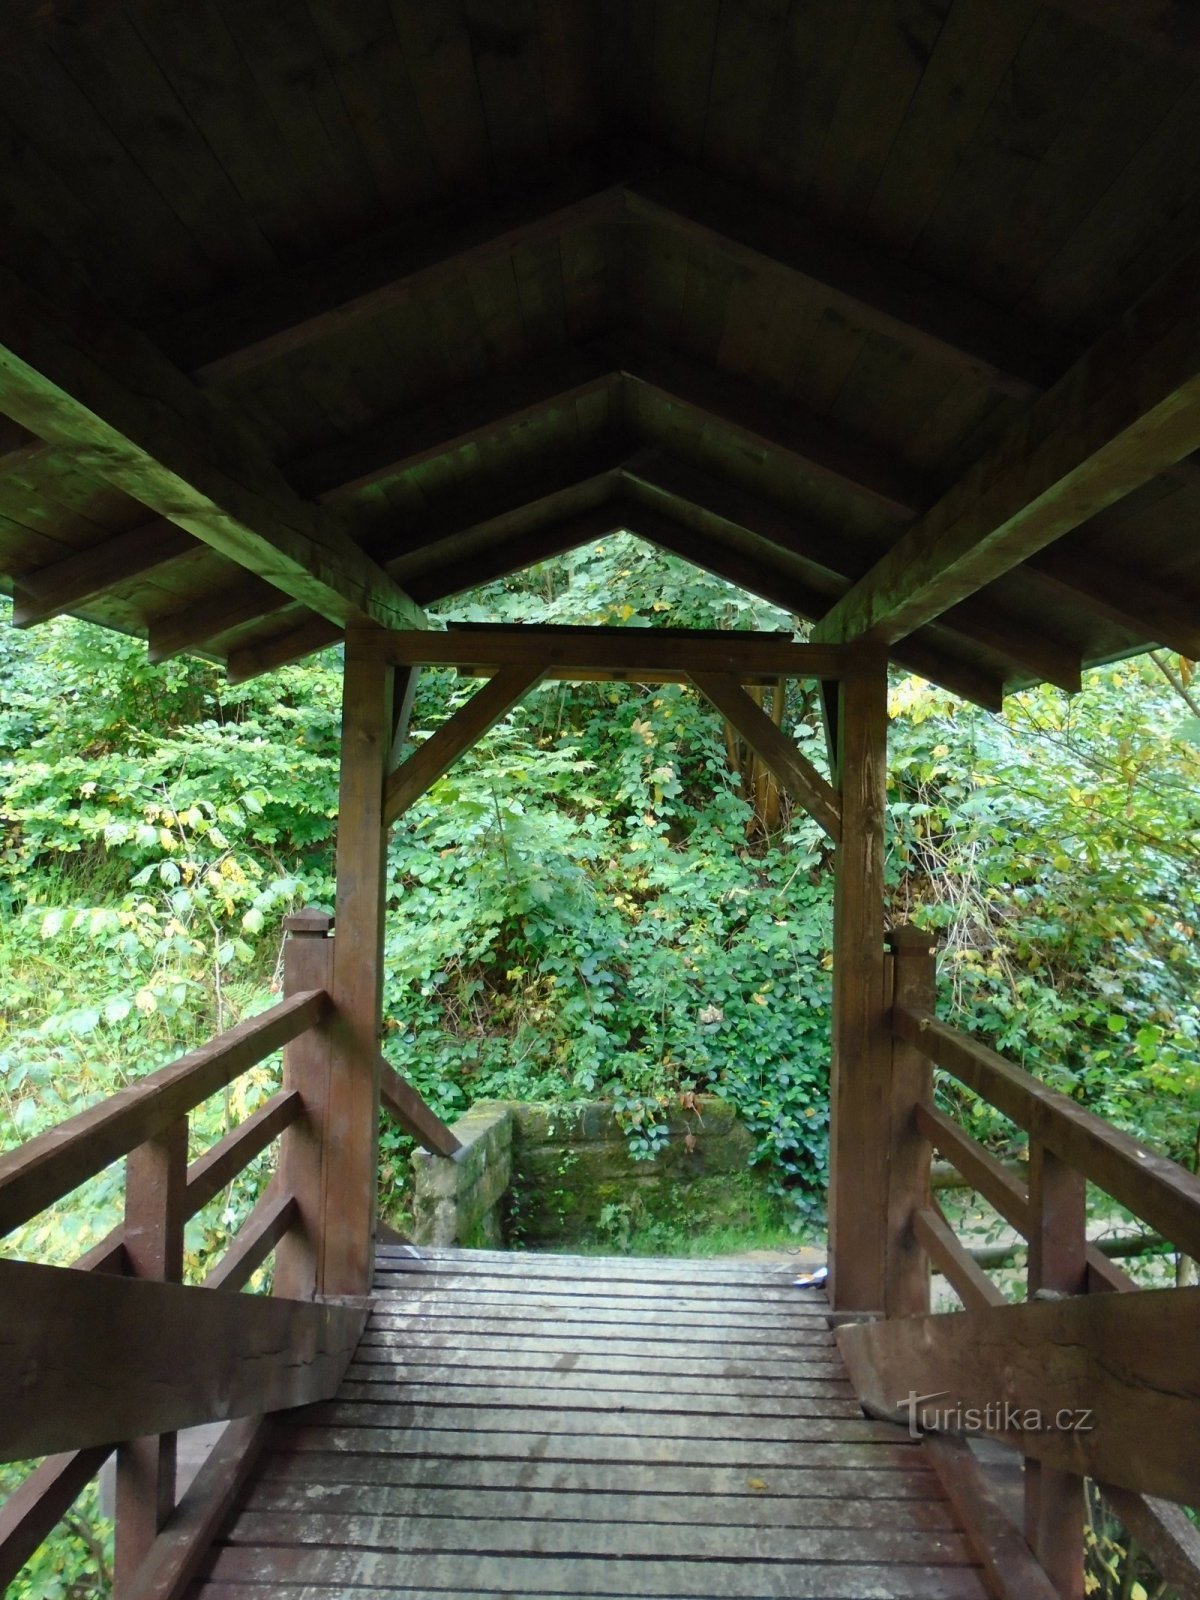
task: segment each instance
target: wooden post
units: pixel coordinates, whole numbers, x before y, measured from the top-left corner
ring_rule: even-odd
[[[131,1275],[178,1283],[182,1277],[188,1126],[185,1116],[163,1133],[133,1150],[126,1160],[125,1247]],[[126,1586],[152,1546],[175,1505],[176,1471],[176,1438],[174,1432],[131,1439],[118,1447],[116,1464],[115,1581],[119,1592]]]
[[[893,1035],[891,1042],[891,1145],[883,1310],[890,1316],[920,1314],[930,1310],[929,1267],[928,1256],[915,1237],[912,1225],[913,1213],[931,1205],[931,1147],[916,1124],[916,1105],[932,1098],[933,1068],[924,1051]],[[902,926],[889,933],[892,1003],[933,1013],[937,980],[934,937],[913,926]]]
[[[884,977],[884,827],[886,806],[887,664],[884,654],[864,651],[840,682],[837,728],[841,758],[832,765],[841,772],[842,829],[835,865],[829,1222],[830,1298],[836,1310],[882,1310],[884,1303],[891,1046],[886,1020]]]
[[[280,1155],[280,1190],[295,1197],[298,1221],[282,1238],[276,1250],[274,1293],[293,1299],[313,1299],[321,1279],[324,1198],[322,1189],[323,1159],[328,1137],[330,1078],[332,1042],[330,1028],[312,1028],[284,1047],[283,1086],[301,1093],[305,1114],[283,1132]],[[306,910],[285,918],[284,996],[321,988],[332,993],[334,941],[329,938],[334,918],[317,910]]]
[[[347,632],[344,671],[341,766],[336,864],[336,934],[334,940],[332,994],[335,1003],[324,1158],[320,1293],[355,1295],[367,1293],[372,1276],[377,1177],[382,960],[387,833],[383,821],[384,788],[392,745],[394,668],[363,644],[377,629],[353,629]]]
[[[1030,1138],[1029,1195],[1032,1229],[1029,1241],[1028,1296],[1033,1300],[1040,1292],[1061,1295],[1085,1294],[1087,1288],[1085,1179],[1036,1139]],[[1024,1468],[1026,1537],[1063,1600],[1083,1600],[1085,1503],[1083,1480],[1073,1473],[1026,1459]]]

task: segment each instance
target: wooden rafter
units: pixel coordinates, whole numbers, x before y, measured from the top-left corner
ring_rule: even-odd
[[[1200,330],[1195,291],[1198,257],[1189,256],[1103,337],[929,512],[918,520],[817,626],[815,636],[830,642],[869,638],[888,644],[942,613],[1190,453],[1200,445]]]
[[[543,676],[544,670],[537,662],[512,664],[504,667],[413,752],[389,778],[386,785],[383,816],[385,827],[390,826],[439,778],[497,722],[503,718]],[[380,639],[380,646],[389,658],[394,659],[389,639]]]
[[[806,516],[773,506],[732,484],[726,484],[658,449],[642,452],[619,471],[619,477],[640,497],[674,506],[685,505],[704,516],[777,546],[810,566],[826,598],[817,610],[802,608],[802,614],[816,617],[871,566],[853,544]],[[1071,693],[1080,687],[1079,651],[1044,634],[981,598],[972,597],[940,616],[939,624],[976,640],[1008,661],[1016,671],[1056,684]]]
[[[163,518],[155,520],[74,553],[50,565],[22,575],[14,585],[13,623],[18,627],[30,626],[54,616],[83,606],[111,587],[145,578],[199,546],[192,535]]]
[[[0,1262],[0,1460],[18,1460],[88,1447],[313,1401],[334,1394],[365,1321],[365,1307],[292,1302],[6,1260]]]
[[[422,626],[423,614],[395,582],[371,561],[334,517],[300,498],[288,487],[249,425],[214,405],[149,342],[72,284],[59,292],[72,297],[61,309],[51,306],[8,261],[0,267],[0,407],[43,440],[64,447],[82,464],[153,510],[337,622],[365,615],[393,625]],[[59,281],[53,267],[44,276]]]
[[[690,676],[697,687],[774,774],[780,785],[812,815],[835,844],[841,835],[841,806],[837,793],[790,738],[784,734],[745,690],[735,676],[722,673],[691,672]]]

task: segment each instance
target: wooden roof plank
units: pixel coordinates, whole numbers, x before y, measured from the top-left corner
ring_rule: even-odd
[[[289,593],[340,622],[361,614],[382,622],[421,626],[421,610],[362,551],[336,519],[292,493],[249,426],[230,413],[217,408],[148,342],[72,284],[65,308],[54,308],[11,261],[0,267],[0,404],[15,419],[48,442],[66,447],[86,468]],[[55,282],[60,276],[52,266],[44,275]]]
[[[1200,446],[1200,321],[1196,314],[1196,257],[1190,257],[1107,334],[983,456],[933,509],[917,521],[818,625],[817,634],[830,642],[864,638],[893,642],[1014,567]]]

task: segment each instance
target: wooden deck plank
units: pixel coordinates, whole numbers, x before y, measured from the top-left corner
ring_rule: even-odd
[[[985,1587],[955,1511],[920,1446],[901,1428],[863,1416],[832,1341],[824,1297],[793,1288],[794,1267],[514,1255],[385,1247],[379,1253],[374,1306],[367,1331],[335,1399],[278,1416],[249,1488],[213,1550],[191,1600],[257,1600],[276,1591],[290,1600],[346,1600],[350,1594],[539,1597],[783,1597],[793,1600],[982,1600]]]

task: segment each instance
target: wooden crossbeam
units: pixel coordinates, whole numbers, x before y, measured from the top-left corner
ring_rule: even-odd
[[[889,551],[819,623],[813,635],[830,643],[865,638],[893,642],[1017,565],[1200,446],[1200,331],[1195,288],[1200,262],[1199,252],[1190,255],[1124,317],[968,471],[961,481],[903,535]]]
[[[10,260],[0,265],[0,407],[46,442],[65,448],[79,464],[339,624],[363,615],[391,625],[423,626],[424,615],[397,584],[368,558],[333,514],[312,505],[292,491],[247,421],[214,404],[143,336],[125,325],[76,283],[65,283],[55,262],[39,267],[37,289]],[[48,284],[57,285],[59,306],[44,298]]]
[[[841,835],[841,805],[837,793],[793,741],[782,732],[731,674],[692,672],[690,676],[697,687],[771,770],[782,787],[810,813],[835,844]]]
[[[660,449],[643,451],[617,473],[637,496],[674,507],[685,505],[703,517],[764,540],[806,563],[820,586],[813,608],[801,608],[801,613],[814,618],[824,614],[834,595],[844,592],[871,567],[871,558],[844,537],[803,514],[783,510],[732,484],[721,481]],[[940,617],[938,624],[977,641],[1004,658],[1018,672],[1075,692],[1080,688],[1081,661],[1077,649],[1042,633],[981,595],[961,602]]]
[[[510,663],[481,688],[402,763],[387,781],[384,804],[384,826],[391,826],[409,807],[498,721],[504,717],[544,675],[543,663]]]
[[[312,1402],[332,1395],[357,1344],[367,1313],[362,1305],[288,1301],[6,1260],[0,1262],[0,1460],[24,1460]]]
[[[381,1102],[385,1110],[429,1152],[452,1158],[462,1147],[455,1134],[431,1109],[419,1092],[382,1057],[380,1063]]]
[[[70,555],[50,565],[22,575],[14,584],[13,625],[28,628],[53,616],[83,606],[108,589],[147,577],[198,546],[192,534],[164,519],[157,519]]]
[[[1070,1297],[1054,1301],[1003,1305],[956,1314],[908,1317],[842,1326],[835,1336],[860,1400],[873,1414],[907,1422],[910,1410],[923,1425],[954,1431],[953,1414],[969,1410],[979,1413],[977,1431],[1008,1441],[1037,1462],[1192,1506],[1200,1499],[1200,1460],[1194,1447],[1200,1424],[1200,1371],[1194,1355],[1200,1342],[1200,1287]],[[1041,1417],[1041,1425],[1015,1426],[1005,1406]]]

